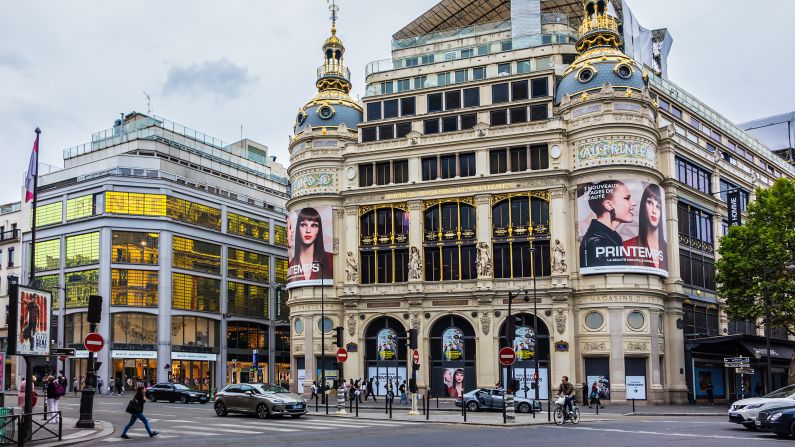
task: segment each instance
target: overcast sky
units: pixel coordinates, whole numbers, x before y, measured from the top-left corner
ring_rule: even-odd
[[[63,167],[62,150],[91,141],[91,133],[109,128],[120,113],[148,110],[144,90],[151,96],[152,113],[229,142],[238,141],[242,124],[243,136],[268,145],[271,153],[287,165],[287,144],[297,110],[314,95],[315,68],[322,63],[320,46],[329,33],[329,15],[325,0],[222,0],[50,1],[30,0],[23,2],[4,2],[0,19],[0,193],[0,202],[18,201],[37,125],[42,129],[41,162]],[[795,98],[792,18],[795,14],[795,0],[628,0],[640,23],[647,28],[667,27],[675,40],[669,58],[669,78],[735,122],[795,110]],[[364,91],[364,68],[368,62],[389,57],[391,35],[435,4],[436,0],[367,1],[341,0],[338,33],[347,47],[346,64],[351,68],[354,98]]]

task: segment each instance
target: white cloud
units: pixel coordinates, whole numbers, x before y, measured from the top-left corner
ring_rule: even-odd
[[[173,95],[204,95],[209,94],[229,98],[237,98],[249,87],[257,83],[258,78],[250,74],[248,68],[239,66],[224,57],[216,61],[210,61],[199,64],[194,63],[187,66],[172,66],[169,70],[163,88],[163,92],[166,96]]]

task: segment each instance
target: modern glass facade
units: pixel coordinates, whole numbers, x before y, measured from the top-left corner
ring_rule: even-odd
[[[276,225],[274,231],[274,244],[279,246],[288,247],[287,238],[287,230],[285,226]]]
[[[60,283],[59,274],[52,274],[48,275],[36,275],[36,287],[42,290],[48,291],[52,293],[52,305],[53,309],[58,309],[60,306],[59,293],[59,289]]]
[[[229,281],[227,285],[228,293],[228,308],[227,313],[235,315],[249,316],[260,318],[268,318],[269,288],[265,287]]]
[[[269,282],[269,271],[270,257],[263,254],[232,248],[228,249],[227,271],[230,278],[241,279],[259,282]]]
[[[269,242],[269,222],[252,218],[231,212],[227,214],[227,232],[233,234],[253,238],[265,242]]]
[[[169,196],[167,202],[167,216],[175,220],[208,228],[221,231],[221,210],[205,205],[174,197]]]
[[[111,281],[112,285],[111,290],[111,305],[118,306],[156,307],[158,300],[158,270],[151,270],[112,269],[111,274]]]
[[[151,349],[151,347],[157,344],[157,315],[145,313],[127,312],[121,312],[112,314],[112,341],[115,348],[140,348],[145,347]]]
[[[105,200],[106,212],[116,214],[122,214],[142,216],[166,216],[166,196],[159,194],[148,194],[110,191],[105,193]]]
[[[202,317],[186,316],[173,316],[171,320],[171,343],[175,350],[180,350],[181,347],[202,348],[218,348],[218,321]]]
[[[176,236],[173,239],[173,267],[182,269],[214,274],[221,274],[221,246],[207,242]]]
[[[67,273],[65,275],[66,280],[65,287],[65,308],[87,307],[88,303],[89,295],[99,295],[99,290],[98,285],[99,269],[92,269]]]
[[[49,240],[36,242],[35,255],[35,259],[34,263],[36,271],[54,270],[60,268],[60,259],[61,239],[53,239]]]
[[[219,312],[220,290],[221,281],[216,279],[179,273],[172,273],[172,308],[176,309],[206,312]]]
[[[66,260],[65,267],[67,268],[95,264],[99,263],[99,232],[88,233],[66,237]]]
[[[41,227],[61,223],[63,218],[63,203],[59,201],[50,204],[37,206],[36,211],[36,226]]]
[[[158,265],[159,233],[119,231],[112,231],[112,247],[111,252],[112,262],[117,263]]]
[[[87,195],[66,200],[66,218],[67,222],[89,217],[95,214],[95,199],[94,195]]]
[[[87,312],[78,312],[65,315],[64,320],[64,343],[66,347],[71,347],[79,349],[84,349],[83,344],[84,337],[90,332],[90,325],[87,319]]]

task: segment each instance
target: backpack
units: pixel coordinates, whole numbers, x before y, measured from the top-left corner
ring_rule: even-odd
[[[64,387],[57,381],[57,380],[53,382],[54,386],[55,394],[59,397],[64,395],[65,393]]]
[[[143,412],[143,410],[140,404],[137,400],[133,398],[129,402],[127,406],[125,411],[130,414],[138,414]]]

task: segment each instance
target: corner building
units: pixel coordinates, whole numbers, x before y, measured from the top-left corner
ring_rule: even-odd
[[[533,396],[532,375],[538,365],[540,398],[547,398],[565,374],[580,388],[597,382],[604,397],[616,402],[634,398],[654,403],[681,403],[706,397],[706,380],[722,384],[715,396],[730,399],[739,385],[732,373],[713,367],[719,354],[690,352],[704,340],[720,339],[730,350],[736,335],[752,342],[759,336],[745,333],[724,312],[714,284],[715,246],[728,227],[725,191],[739,190],[744,208],[755,189],[795,170],[758,142],[665,77],[668,32],[640,28],[625,2],[594,1],[480,0],[466,4],[444,0],[392,36],[392,59],[369,63],[366,70],[366,94],[361,105],[349,100],[350,82],[335,25],[323,48],[326,61],[318,71],[318,95],[299,111],[290,148],[291,212],[308,207],[333,208],[333,284],[289,286],[293,387],[301,393],[327,369],[326,377],[336,377],[332,328],[342,326],[349,355],[343,370],[344,379],[378,377],[382,395],[386,379],[406,379],[411,370],[406,338],[409,328],[420,331],[418,387],[441,397],[454,395],[462,374],[464,390],[508,382],[496,354],[511,338],[518,357],[514,370],[522,393]],[[511,303],[515,333],[508,338],[509,292],[518,295]],[[651,36],[648,49],[632,38],[644,32]]]
[[[247,139],[230,144],[162,118],[133,112],[118,120],[112,128],[92,134],[92,142],[64,150],[64,168],[39,177],[34,260],[36,286],[53,293],[52,337],[56,346],[77,348],[76,356],[63,361],[54,357],[33,366],[35,375],[64,370],[69,378],[85,375],[88,355],[82,342],[89,329],[87,307],[90,294],[103,296],[102,320],[97,329],[105,340],[105,348],[98,353],[99,375],[107,388],[113,378],[130,390],[137,380],[149,383],[173,380],[204,391],[232,382],[260,380],[286,382],[289,364],[285,306],[281,303],[287,273],[285,206],[287,194],[286,169],[268,155],[266,146]],[[30,228],[22,236],[30,260]],[[253,351],[258,349],[259,369],[253,372]],[[30,207],[24,207],[24,222],[31,222]],[[23,267],[23,282],[27,284],[29,261]]]

